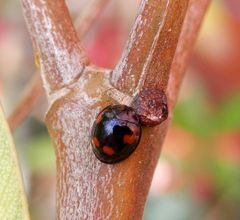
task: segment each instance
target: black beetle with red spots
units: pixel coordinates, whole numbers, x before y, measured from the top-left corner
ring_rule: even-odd
[[[129,157],[131,153],[135,150],[139,143],[141,135],[141,126],[138,117],[135,112],[132,108],[125,105],[110,105],[103,109],[97,116],[92,129],[92,140],[91,140],[94,153],[99,160],[105,163],[114,163],[119,162]]]

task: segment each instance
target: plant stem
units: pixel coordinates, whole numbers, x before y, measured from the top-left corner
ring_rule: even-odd
[[[91,4],[90,4],[88,8],[85,10],[83,10],[83,14],[76,19],[74,23],[76,27],[78,33],[78,37],[83,41],[86,35],[85,33],[89,33],[89,32],[91,28],[96,22],[97,20],[104,11],[104,10],[106,7],[111,1],[112,0],[96,0]]]
[[[154,170],[156,166],[164,139],[171,117],[160,125],[151,128],[143,127],[142,132],[142,137],[139,145],[132,155],[127,159],[118,164],[108,165],[100,162],[94,155],[91,149],[91,139],[90,135],[93,122],[97,113],[107,105],[115,103],[117,101],[109,97],[107,91],[113,87],[109,83],[109,72],[95,67],[86,66],[82,75],[78,80],[66,88],[66,92],[52,103],[46,116],[46,123],[52,139],[55,144],[57,163],[57,211],[56,215],[58,219],[141,219]],[[151,87],[167,91],[170,101],[170,112],[175,103],[183,73],[194,41],[206,8],[207,0],[189,0],[189,5],[187,0],[142,0],[138,15],[122,57],[110,78],[111,83],[122,92],[131,96],[143,88]],[[178,48],[176,54],[176,47],[179,40]],[[181,33],[184,16],[183,30]],[[51,15],[48,19],[52,19]]]
[[[135,23],[133,27],[128,41],[123,54],[117,66],[113,71],[112,78],[113,85],[117,87],[120,90],[131,95],[137,93],[142,87],[147,88],[157,88],[165,91],[167,86],[172,61],[175,51],[188,3],[188,0],[175,1],[171,0],[150,0],[148,1],[142,1]]]
[[[86,61],[84,53],[79,43],[78,37],[73,25],[67,8],[64,0],[47,0],[43,1],[39,0],[21,0],[25,18],[27,22],[29,30],[30,31],[36,52],[40,59],[40,63],[44,85],[48,95],[72,83],[75,79],[79,77],[84,68]]]
[[[10,127],[13,131],[22,123],[37,104],[39,99],[43,96],[44,92],[39,72],[37,72],[26,86],[20,101],[8,118],[8,122]],[[97,19],[101,14],[104,10],[104,8],[112,1],[108,0],[97,0],[89,7],[85,10],[86,9],[82,9],[85,11],[84,15],[80,15],[76,18],[75,25],[78,31],[78,35],[80,39],[84,39],[87,35],[89,32],[91,27],[97,20]],[[35,75],[37,74],[38,76]]]
[[[42,96],[44,92],[44,90],[41,81],[39,72],[36,72],[28,84],[26,88],[19,103],[15,108],[14,110],[8,118],[9,128],[13,131],[17,128],[19,124],[23,121],[39,100]]]
[[[172,110],[176,103],[181,84],[189,60],[192,53],[192,49],[197,38],[199,29],[201,25],[206,11],[209,4],[210,0],[190,0],[189,3],[188,9],[185,20],[183,25],[178,44],[171,68],[168,86],[167,89],[168,98],[169,106],[170,110]]]

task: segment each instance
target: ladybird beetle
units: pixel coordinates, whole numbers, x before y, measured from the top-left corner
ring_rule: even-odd
[[[141,128],[138,116],[132,108],[125,105],[110,105],[103,109],[97,116],[92,129],[92,140],[91,140],[93,151],[97,158],[101,161],[105,163],[114,163],[119,162],[129,157],[131,153],[135,150],[139,143],[141,135]]]

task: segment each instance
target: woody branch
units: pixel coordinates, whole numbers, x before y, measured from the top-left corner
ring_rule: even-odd
[[[156,165],[167,128],[167,123],[163,123],[162,125],[151,128],[144,128],[141,142],[135,153],[127,160],[115,166],[106,165],[101,163],[94,158],[84,143],[81,146],[81,150],[76,151],[76,145],[69,146],[61,142],[61,135],[55,130],[52,131],[52,137],[59,137],[55,143],[59,143],[58,150],[58,169],[59,190],[58,195],[60,199],[58,207],[59,216],[72,216],[79,219],[78,213],[86,213],[86,219],[88,215],[110,219],[141,219],[153,172]],[[191,47],[195,39],[198,28],[203,16],[207,2],[206,0],[190,0],[189,6],[187,0],[179,1],[181,0],[142,0],[137,17],[126,47],[119,63],[112,73],[111,80],[112,84],[121,91],[129,95],[133,95],[139,92],[143,88],[149,87],[154,88],[161,89],[167,92],[171,98],[171,103],[175,103],[179,86]],[[28,19],[29,15],[36,13],[34,8],[24,6],[27,19],[34,39],[34,33],[46,24],[41,22],[36,22],[46,15],[49,22],[55,24],[56,20],[60,21],[51,14],[57,10],[62,10],[58,16],[62,13],[66,13],[66,8],[62,6],[57,8],[52,7],[50,1],[46,1],[49,5],[51,13],[44,13],[48,10],[46,5],[41,5],[38,16],[35,16],[36,20],[32,19]],[[48,121],[50,124],[56,119],[65,123],[70,119],[59,119],[53,108],[49,114]],[[77,172],[72,168],[76,166],[80,169],[89,168],[93,168],[92,173],[83,171],[85,175],[79,177]],[[82,127],[79,123],[72,119],[72,126],[73,131],[78,125],[85,133],[89,132],[90,126]],[[59,81],[62,86],[66,85],[77,77],[71,69],[68,83],[64,80]],[[48,58],[49,65],[53,64],[54,68],[56,62],[49,62],[53,56],[48,57],[48,53],[40,49],[40,57],[44,60],[44,53]],[[68,40],[73,41],[69,43],[71,45],[77,40],[74,38],[67,39],[61,31],[58,37],[65,40],[66,45],[68,45]],[[53,72],[54,80],[58,81],[62,76],[61,71]],[[71,193],[78,197],[78,190],[84,193],[76,200],[71,199]],[[67,152],[71,152],[72,160],[60,151],[64,149]],[[94,115],[93,110],[84,108],[89,113],[84,113],[89,117]],[[47,41],[47,45],[58,45],[58,39],[52,38],[56,43]],[[79,55],[77,60],[82,64],[80,69],[84,67],[83,57]],[[52,90],[59,88],[54,82],[49,84]],[[35,4],[40,2],[38,1],[23,0],[21,1]],[[62,131],[63,134],[67,133],[71,137],[71,140],[75,140],[75,135]],[[94,167],[98,167],[99,173],[95,177]],[[46,79],[51,78],[51,73],[46,71]],[[183,27],[183,31],[181,32],[182,24],[186,13],[187,15]],[[107,205],[111,200],[111,213]],[[185,62],[179,69],[176,68],[181,62]],[[45,47],[39,42],[36,47]],[[88,189],[86,194],[79,189]],[[61,99],[55,106],[56,107],[62,103]],[[176,55],[175,55],[178,39],[179,42]],[[202,10],[194,10],[197,6]],[[71,54],[72,50],[68,50],[71,46],[66,49]],[[67,65],[69,60],[62,62]],[[59,61],[59,56],[53,57]],[[107,178],[107,183],[101,182]],[[72,25],[68,21],[65,25]],[[171,88],[175,89],[171,95]],[[192,28],[189,33],[188,26]],[[182,52],[185,57],[180,57]],[[80,48],[78,54],[82,54]],[[106,173],[112,174],[106,177]],[[77,106],[77,111],[81,106]],[[67,181],[69,185],[64,185]],[[33,26],[31,22],[36,23]],[[68,59],[72,56],[68,55]],[[78,156],[81,156],[80,161]]]

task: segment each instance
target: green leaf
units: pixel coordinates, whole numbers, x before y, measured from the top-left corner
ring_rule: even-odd
[[[20,171],[17,157],[14,145],[9,128],[5,119],[1,106],[0,107],[0,220],[25,220],[29,219],[27,204],[23,187],[21,175]]]

